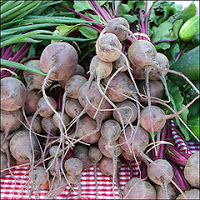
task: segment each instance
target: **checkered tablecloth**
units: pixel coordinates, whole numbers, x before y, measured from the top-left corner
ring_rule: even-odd
[[[17,167],[12,171],[16,180],[10,175],[4,176],[1,180],[1,199],[27,199],[28,195],[25,184],[27,183],[28,179],[28,167]],[[82,195],[79,199],[95,199],[96,195],[96,189],[95,182],[93,174],[93,165],[90,168],[83,171],[82,174],[81,183]],[[97,177],[99,193],[99,199],[113,199],[112,178],[108,177],[104,175],[100,172],[99,168],[97,168]],[[128,167],[123,163],[119,175],[120,179],[120,183],[122,191],[123,191],[125,185],[130,179],[130,172]],[[186,151],[186,145],[178,134],[174,131],[172,131],[173,138],[176,146],[180,149]],[[189,150],[190,148],[191,153],[195,153],[195,152],[200,150],[199,144],[191,142],[188,142]],[[58,196],[54,199],[65,199],[69,191],[69,186],[67,186],[64,192],[63,192]],[[69,199],[76,199],[78,194],[78,188],[74,186],[74,189],[71,194]],[[136,164],[132,162],[133,168],[133,173],[134,177],[138,177],[138,169]],[[45,199],[45,195],[47,195],[48,191],[41,191],[39,194],[41,199]],[[118,191],[115,185],[115,195],[118,199]],[[33,193],[31,198],[35,200],[35,196]]]

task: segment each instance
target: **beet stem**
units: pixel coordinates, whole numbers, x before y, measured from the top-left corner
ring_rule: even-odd
[[[1,52],[1,58],[4,54],[5,52],[5,47],[2,47]]]
[[[146,16],[145,14],[145,24],[144,27],[145,25],[146,35],[147,33],[148,23],[149,17],[153,8],[153,7],[157,0],[152,4],[152,5],[149,10],[147,14],[146,15],[146,10],[145,11]],[[149,26],[149,33],[150,31],[150,24]],[[147,4],[146,7],[147,9]]]
[[[178,38],[174,40],[159,40],[155,42],[152,42],[153,45],[163,42],[173,42],[177,40],[178,40]]]
[[[179,165],[184,166],[185,166],[186,162],[185,160],[181,160],[181,159],[174,156],[170,153],[167,151],[166,150],[165,154],[168,159],[171,160]]]
[[[88,1],[93,8],[94,9],[96,10],[97,14],[101,16],[102,21],[106,22],[105,23],[109,21],[109,18],[107,17],[105,12],[104,11],[99,5],[96,1]]]
[[[13,54],[13,53],[12,49],[8,54],[6,54],[5,58],[6,60],[10,60],[10,58]]]
[[[12,49],[13,45],[10,45],[6,50],[5,52],[5,47],[1,48],[3,49],[4,48],[5,53],[0,57],[3,59],[8,59],[9,58],[8,55],[11,51],[12,53]],[[3,50],[2,51],[3,53]]]
[[[86,26],[92,28],[100,33],[101,33],[102,30],[98,27],[97,27],[90,25],[86,24],[82,24],[82,26]]]
[[[18,58],[15,58],[13,57],[12,61],[19,62],[26,54],[27,53],[28,53],[30,47],[27,47]]]
[[[164,150],[164,146],[166,145],[162,144],[161,143],[160,147],[157,157],[157,159],[163,159]],[[166,131],[167,133],[168,128],[169,127],[165,125],[163,129],[161,137],[161,141],[165,141]]]
[[[14,61],[18,58],[17,57],[21,56],[19,55],[22,54],[24,51],[29,45],[29,43],[25,43],[14,56],[13,55],[12,61]]]
[[[183,52],[187,45],[188,44],[184,45],[184,46],[180,51],[176,58],[175,59],[175,63],[177,61]]]
[[[91,18],[79,12],[77,12],[74,10],[68,7],[63,5],[57,4],[57,6],[61,7],[73,12],[78,15],[80,16],[88,21],[97,22],[95,25],[100,26],[98,27],[104,28],[104,25],[99,23]]]
[[[188,188],[188,185],[186,186],[185,182],[183,178],[185,176],[181,176],[183,175],[183,173],[177,165],[172,162],[169,163],[172,165],[174,173],[174,175],[176,179],[176,181],[180,188],[184,191],[187,189],[185,188]]]
[[[184,160],[188,160],[183,156],[179,153],[179,152],[175,150],[176,149],[170,146],[168,146],[169,150],[174,154],[175,154],[175,157],[176,155],[179,159]]]
[[[107,7],[108,6],[105,6],[101,9],[104,9],[110,19],[113,19],[114,18],[113,15]],[[113,4],[112,3],[112,5],[113,5]]]
[[[141,26],[143,31],[141,32],[146,33],[144,25],[144,18],[143,17],[141,8],[139,8],[139,15],[141,19]]]
[[[39,56],[32,56],[34,57],[30,57],[26,59],[19,63],[23,64],[28,61],[30,60],[39,59],[41,57]]]
[[[147,177],[147,167],[144,161],[142,161],[141,166],[141,178],[144,179]]]

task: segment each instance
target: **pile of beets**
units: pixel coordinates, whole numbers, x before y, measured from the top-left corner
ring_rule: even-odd
[[[157,52],[147,35],[143,34],[139,37],[130,31],[128,22],[123,18],[119,17],[109,21],[106,27],[99,36],[96,42],[96,55],[91,59],[89,72],[85,73],[84,68],[78,64],[78,54],[76,50],[71,44],[64,42],[56,42],[49,45],[44,49],[39,60],[30,60],[26,65],[30,68],[35,68],[47,74],[44,76],[23,70],[24,82],[10,76],[1,79],[1,177],[11,172],[15,165],[30,165],[29,180],[27,186],[29,195],[34,193],[38,200],[40,190],[49,189],[48,198],[52,198],[63,192],[68,184],[72,187],[77,184],[79,190],[78,198],[81,196],[81,186],[80,182],[82,170],[93,165],[96,185],[96,195],[98,199],[98,185],[96,177],[96,169],[97,165],[103,174],[113,177],[113,194],[115,198],[114,185],[117,184],[120,199],[185,199],[198,199],[200,183],[199,176],[199,152],[194,154],[185,153],[175,147],[172,140],[170,120],[177,116],[181,121],[179,115],[199,97],[199,91],[183,74],[170,70],[169,61],[165,55]],[[183,77],[195,89],[198,94],[192,101],[181,110],[176,112],[168,105],[170,98],[165,77],[169,73],[174,73]],[[136,162],[139,168],[139,177],[129,179],[122,193],[120,186],[118,175],[122,161],[131,166],[131,161]],[[123,48],[123,43],[130,36],[132,43],[127,51]],[[171,110],[171,114],[166,115],[161,106]]]

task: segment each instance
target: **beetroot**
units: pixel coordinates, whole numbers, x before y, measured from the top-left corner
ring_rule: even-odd
[[[27,84],[27,88],[29,92],[30,91],[34,89],[36,89],[41,90],[43,82],[45,78],[46,77],[29,71],[23,71],[23,76]],[[38,60],[31,60],[27,63],[26,64],[27,66],[32,68],[37,69],[41,71],[40,66],[40,61]],[[52,83],[53,82],[49,80],[47,84],[45,85],[45,89],[49,87]]]
[[[18,129],[23,124],[20,124],[24,121],[24,117],[22,113],[21,109],[17,110],[8,112],[10,111],[7,111],[1,110],[1,131],[4,131],[4,139],[3,137],[1,143],[2,145],[5,141],[10,132],[12,132]]]
[[[150,96],[153,97],[155,97],[159,99],[163,99],[162,98],[164,94],[164,88],[162,83],[158,81],[149,81]],[[141,94],[145,95],[146,97],[147,92],[146,90],[145,81],[141,81],[141,82],[138,86],[138,88]],[[141,102],[145,105],[147,105],[147,98],[140,98],[140,102]],[[153,105],[153,102],[152,103]]]
[[[99,107],[99,103],[101,100],[102,96],[98,89],[97,83],[94,81],[93,81],[88,91],[88,83],[83,84],[79,91],[78,98],[80,104],[85,108],[88,115],[93,119],[96,113],[98,105]],[[112,111],[99,111],[95,118],[96,121],[100,123],[103,119],[104,120],[110,116],[111,112]],[[113,107],[106,101],[101,105],[100,109],[109,109]],[[89,100],[91,105],[88,105],[88,100]],[[100,129],[100,126],[99,127]]]
[[[86,169],[90,167],[91,165],[91,160],[89,156],[89,148],[85,145],[81,144],[77,144],[73,150],[73,157],[74,157],[78,159],[82,162],[83,166],[83,169]]]
[[[189,199],[199,199],[200,194],[200,190],[196,189],[192,189],[188,191],[185,191],[184,195]],[[185,199],[185,197],[181,194],[175,199]]]
[[[39,199],[39,195],[38,193],[40,189],[45,189],[44,187],[45,185],[47,190],[48,186],[49,176],[49,172],[48,172],[43,168],[45,167],[39,166],[35,168],[30,172],[29,177],[30,177],[31,189],[31,193],[34,192],[36,193],[36,198]]]
[[[167,161],[163,159],[158,159],[154,161],[155,164],[152,163],[148,165],[147,171],[148,175],[149,178],[155,183],[159,185],[163,188],[165,196],[169,199],[168,194],[167,188],[168,190],[168,184],[170,183],[170,179],[172,179],[174,175],[173,168],[168,161]],[[157,168],[157,164],[162,170],[161,172],[161,170]]]
[[[39,133],[41,133],[43,129],[42,130],[41,119],[38,117],[36,117],[33,123],[32,128],[34,131],[34,132]],[[25,121],[24,125],[27,127],[28,130],[30,127],[30,126],[33,116],[29,116],[28,118],[27,116],[28,123]]]
[[[65,104],[65,111],[69,117],[74,118],[78,116],[84,108],[83,108],[77,99],[73,99],[69,98],[69,100],[68,98]]]
[[[157,199],[176,199],[177,195],[177,194],[173,186],[171,185],[173,184],[168,184],[167,189],[168,198],[167,196],[166,196],[164,191],[162,187],[158,185],[155,185]]]
[[[196,188],[200,188],[200,178],[199,174],[200,164],[199,160],[200,156],[200,153],[198,152],[190,156],[186,163],[184,170],[184,175],[186,179],[190,185]]]
[[[108,21],[106,28],[106,32],[108,33],[112,33],[114,34],[118,37],[119,41],[122,41],[126,40],[129,34],[130,33],[126,30],[130,28],[129,25],[128,21],[124,18],[122,17],[118,17],[113,19],[112,19]]]
[[[15,160],[19,163],[24,164],[22,163],[32,162],[39,158],[40,154],[40,151],[38,141],[36,140],[36,136],[32,134],[30,136],[28,131],[24,130],[22,131],[17,131],[10,141],[10,151]]]
[[[158,65],[157,52],[154,46],[151,42],[144,40],[139,40],[136,42],[132,43],[128,50],[128,57],[133,66],[139,67],[142,68],[150,67],[150,66],[154,67]]]
[[[68,184],[66,180],[63,176],[59,177],[54,177],[56,178],[52,177],[50,179],[50,191],[48,195],[48,198],[51,199],[52,199],[63,192],[66,188]]]
[[[148,182],[143,180],[144,179],[137,178],[133,178],[127,182],[124,189],[124,199],[156,199],[156,192],[153,186]]]
[[[40,116],[45,117],[51,117],[49,116],[53,115],[54,112],[52,110],[46,102],[44,98],[42,97],[39,101],[38,103],[38,107],[37,112],[38,112]],[[51,97],[47,97],[49,102],[54,109],[58,108],[57,107],[56,101]]]
[[[81,174],[82,170],[83,170],[83,166],[82,161],[76,158],[69,158],[66,162],[65,160],[64,167],[65,169],[69,178],[69,182],[73,181],[73,180],[75,177],[76,176],[80,174]]]
[[[100,136],[100,131],[96,131],[96,127],[97,125],[96,121],[91,118],[88,116],[82,116],[80,119],[78,126],[76,129],[75,136],[80,138],[84,141],[88,143],[92,144],[97,142]]]
[[[19,80],[15,78],[11,77],[6,77],[1,79],[1,109],[7,111],[12,111],[17,110],[24,106],[26,99],[26,89],[23,83]]]
[[[133,123],[137,118],[138,114],[137,112],[137,108],[135,104],[131,101],[129,100],[125,100],[125,101],[117,103],[116,105],[119,110],[118,110],[121,115],[123,120],[123,124]],[[113,113],[113,118],[119,122],[120,122],[120,117],[116,110],[114,110]]]
[[[146,163],[144,156],[144,151],[147,147],[149,143],[149,135],[143,128],[134,126],[132,127],[128,126],[125,131],[125,135],[122,135],[119,139],[119,143],[121,144],[121,148],[129,155],[124,155],[127,156],[131,159],[128,160],[132,160],[133,155],[137,156],[135,157],[141,159]],[[125,137],[126,135],[126,139]]]
[[[0,152],[0,156],[1,166],[0,164],[1,177],[5,176],[5,175],[9,174],[9,170],[8,168],[13,166],[15,165],[15,161],[11,155],[10,160],[9,160],[7,155],[5,154],[7,153],[1,152]],[[7,170],[4,170],[5,169]],[[3,170],[5,171],[2,171]]]
[[[98,57],[102,60],[106,62],[112,62],[116,60],[120,57],[120,54],[116,49],[121,51],[122,49],[122,45],[117,37],[117,36],[112,33],[105,33],[105,34],[100,36],[97,40],[96,45],[96,53]]]
[[[59,128],[59,127],[61,124],[60,120],[56,114],[54,114],[53,117],[53,122],[55,126]],[[69,121],[69,117],[64,113],[62,117],[63,121],[64,124],[67,125]],[[61,115],[61,112],[59,112],[57,113]]]
[[[46,46],[41,55],[40,60],[40,66],[41,70],[45,73],[50,73],[50,79],[53,80],[59,80],[68,79],[75,73],[77,64],[78,62],[78,55],[74,47],[69,44],[65,42],[55,42],[57,43],[48,44],[50,45]]]
[[[31,91],[27,93],[26,101],[24,105],[24,106],[26,112],[26,114],[31,115],[32,115],[36,112],[39,100],[42,98],[42,94],[38,92],[40,91],[37,90],[31,90]]]

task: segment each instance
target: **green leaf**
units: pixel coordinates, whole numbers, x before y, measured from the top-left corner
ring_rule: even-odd
[[[183,10],[178,18],[178,19],[182,19],[183,21],[184,22],[185,22],[191,18],[196,14],[196,7],[193,1],[187,8]]]
[[[92,8],[90,4],[89,5],[88,1],[74,1],[74,3],[73,8],[74,8],[76,12],[85,11],[83,10],[91,9],[92,11]]]
[[[98,31],[97,31],[90,27],[86,26],[81,26],[78,28],[81,33],[81,34],[90,39],[96,39],[98,36]]]
[[[121,3],[121,4],[119,8],[119,16],[123,16],[123,15],[128,13],[132,8],[133,10],[134,2],[133,1],[129,1],[127,4]]]
[[[161,49],[165,50],[170,48],[170,43],[168,42],[162,42],[160,43],[155,45],[156,50],[160,50]]]
[[[29,51],[27,57],[27,58],[32,57],[36,55],[35,48],[36,44],[32,43],[30,46]]]
[[[16,44],[12,47],[12,49],[14,54],[16,54],[22,46],[24,44],[18,43]]]
[[[81,24],[77,24],[72,26],[68,25],[63,25],[57,26],[55,32],[54,30],[53,35],[61,36],[63,37],[68,35],[76,29],[77,29],[77,27]],[[59,40],[52,40],[51,43],[57,42]]]
[[[72,8],[74,3],[73,1],[63,1],[62,5],[64,5],[64,6]],[[62,10],[65,11],[66,11],[66,9]]]
[[[170,95],[171,100],[170,105],[174,110],[176,112],[177,112],[184,108],[186,106],[183,103],[184,99],[181,95],[181,93],[179,89],[179,87],[172,83],[168,81],[168,83],[167,83]],[[189,132],[186,128],[180,121],[176,116],[175,119],[175,120],[181,131],[185,137],[186,140],[188,141],[190,139]],[[189,112],[187,108],[186,110],[179,115],[184,122],[187,123],[187,117]]]
[[[151,38],[151,42],[155,42],[161,40],[169,40],[174,38],[170,35],[171,33],[171,29],[172,31],[173,24],[167,21],[166,21],[164,22],[157,27],[156,26],[152,27],[153,34]]]
[[[189,115],[187,116],[191,117],[196,115],[200,115],[199,114],[200,100],[199,99],[195,101],[189,108]]]
[[[177,38],[179,37],[179,32],[181,27],[183,23],[183,21],[181,18],[180,20],[176,20],[173,25],[173,33],[176,39]]]
[[[120,2],[121,1],[118,0],[114,1],[114,3],[115,11],[117,9],[118,5]]]
[[[171,46],[171,47],[166,54],[167,58],[168,57],[170,65],[173,63],[174,63],[175,59],[180,51],[180,48],[178,43],[173,43]]]
[[[188,123],[187,121],[188,126],[199,140],[200,138],[200,127],[199,123],[200,125],[199,112],[198,114],[189,118],[188,119]],[[196,142],[196,140],[192,134],[191,133],[190,139],[191,137],[191,140]]]
[[[95,1],[101,6],[108,2],[109,1],[105,1],[97,0]]]
[[[102,22],[101,17],[99,15],[95,15],[88,13],[89,14],[85,13],[83,13],[87,16],[88,16],[94,20],[100,23]]]
[[[137,2],[136,1],[136,5],[135,9],[137,10],[138,8],[142,8],[140,9],[145,10],[146,4],[146,2],[142,0]]]
[[[169,15],[172,15],[176,13],[176,9],[174,4],[170,5],[172,6],[168,6],[164,7],[164,16],[161,18],[160,19],[158,22],[159,24],[163,22],[167,19]]]
[[[130,23],[132,23],[138,20],[137,15],[132,15],[126,14],[122,16]]]
[[[153,20],[156,25],[160,25],[162,23],[172,15],[174,15],[176,12],[176,7],[174,2],[168,1],[159,1],[155,3],[153,8],[152,12],[155,12],[155,16]]]
[[[156,22],[158,19],[158,16],[156,16],[155,11],[156,10],[152,9],[149,17],[149,22],[154,22],[156,25]],[[157,19],[156,19],[156,18],[157,18]]]

